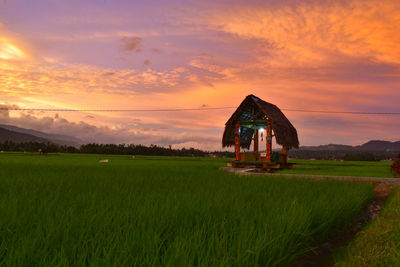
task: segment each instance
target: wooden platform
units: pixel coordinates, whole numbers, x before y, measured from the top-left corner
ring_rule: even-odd
[[[285,169],[292,168],[296,164],[294,163],[288,163],[284,164],[272,162],[260,161],[231,161],[233,162],[228,162],[227,165],[228,167],[239,168],[258,168],[263,169],[263,170],[268,172],[272,172],[275,170]]]

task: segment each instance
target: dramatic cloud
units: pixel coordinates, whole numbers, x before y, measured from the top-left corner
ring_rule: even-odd
[[[284,4],[274,6],[267,3],[263,6],[241,6],[218,13],[209,21],[214,27],[246,39],[254,38],[264,40],[265,44],[264,50],[268,52],[269,66],[318,66],[332,64],[343,59],[342,56],[356,58],[361,58],[390,63],[400,63],[400,37],[398,33],[400,2],[388,0],[384,1],[357,1],[309,1],[299,2],[294,5]]]
[[[34,2],[37,13],[32,13],[32,5],[16,1],[1,2],[0,41],[0,103],[9,103],[24,107],[79,109],[154,109],[238,106],[247,94],[254,94],[284,109],[307,109],[341,111],[397,112],[400,95],[400,2],[388,0],[378,1],[338,1],[328,0],[296,1],[198,1],[184,3],[174,0],[167,3],[147,1],[142,3],[135,1],[71,1]],[[9,119],[23,127],[23,123],[44,131],[47,126],[50,131],[66,133],[73,128],[84,140],[185,145],[219,148],[224,124],[234,109],[206,111],[169,113],[140,112],[136,113],[60,113],[58,119],[48,114],[10,113]],[[298,130],[301,145],[316,145],[329,142],[356,143],[370,139],[396,138],[400,129],[393,116],[380,117],[309,114],[283,111]],[[2,110],[3,117],[8,115]]]
[[[140,52],[140,45],[142,41],[143,40],[139,37],[134,37],[136,36],[129,37],[125,36],[121,38],[122,46],[123,51],[133,51],[137,53]]]
[[[162,72],[150,69],[143,71],[137,71],[129,69],[119,70],[105,69],[92,66],[51,64],[50,62],[21,67],[15,66],[11,69],[9,64],[3,69],[0,64],[0,82],[4,90],[10,94],[29,95],[48,95],[62,93],[68,93],[91,92],[117,94],[134,94],[140,92],[144,92],[159,91],[168,88],[175,87],[178,83],[183,84],[189,82],[186,72],[178,71],[174,69]]]
[[[65,135],[78,138],[85,143],[89,143],[93,142],[100,143],[123,143],[142,144],[146,145],[155,144],[162,146],[167,146],[171,145],[175,148],[181,148],[189,145],[197,147],[201,147],[211,150],[219,149],[214,144],[220,140],[212,135],[200,134],[178,130],[175,131],[173,127],[168,126],[169,131],[160,131],[160,129],[166,129],[165,125],[161,124],[147,124],[138,119],[131,119],[131,123],[111,126],[96,126],[83,121],[76,122],[72,122],[60,116],[56,113],[54,116],[40,115],[40,111],[35,114],[30,114],[22,112],[18,112],[14,116],[10,116],[10,112],[3,108],[18,108],[17,106],[1,105],[0,106],[3,110],[0,110],[0,124],[5,124],[44,132],[48,133]],[[94,118],[90,114],[88,118]]]

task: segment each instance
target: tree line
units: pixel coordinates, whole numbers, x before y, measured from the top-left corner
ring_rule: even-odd
[[[211,152],[193,148],[174,149],[170,147],[165,147],[154,145],[147,146],[143,145],[127,144],[101,144],[91,143],[82,145],[78,147],[39,142],[23,142],[5,141],[0,143],[0,151],[30,152],[55,153],[73,153],[98,154],[140,155],[171,156],[187,156],[204,157],[208,156],[225,157],[235,158],[234,152],[224,151],[217,151]],[[324,159],[328,160],[335,159],[363,161],[376,161],[391,158],[395,158],[399,152],[373,151],[368,151],[324,151],[302,150],[293,149],[289,151],[289,158],[306,159]]]
[[[291,158],[300,159],[307,159],[330,160],[335,160],[358,161],[377,161],[395,158],[400,154],[396,151],[363,151],[357,150],[353,151],[337,150],[306,150],[298,149],[300,150],[293,149],[288,152],[288,156]]]
[[[146,146],[141,144],[137,145],[133,144],[101,144],[91,143],[82,145],[78,147],[62,145],[58,145],[53,143],[29,142],[21,142],[5,141],[0,143],[0,151],[29,152],[54,153],[73,153],[96,154],[108,154],[131,155],[146,155],[169,156],[188,156],[203,157],[207,156],[226,157],[234,157],[234,153],[227,151],[217,151],[211,152],[193,148],[173,149],[171,146],[167,148],[155,145]]]

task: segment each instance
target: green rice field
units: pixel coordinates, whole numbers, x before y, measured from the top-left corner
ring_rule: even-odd
[[[400,266],[400,187],[395,187],[386,201],[383,209],[380,215],[366,227],[366,229],[358,234],[354,240],[349,245],[349,246],[338,251],[335,256],[335,266],[339,267],[366,266]]]
[[[360,161],[343,161],[321,160],[290,160],[290,162],[296,163],[294,169],[285,170],[279,171],[279,173],[290,174],[301,174],[320,175],[343,176],[373,177],[393,178],[393,173],[391,173],[390,168],[391,162],[382,162]]]
[[[12,153],[0,153],[0,266],[218,266],[286,266],[329,236],[351,224],[373,195],[372,185],[365,183],[348,183],[340,181],[320,181],[258,176],[240,176],[219,171],[219,167],[226,165],[226,160],[200,158],[145,157],[69,154],[50,154],[46,156],[36,154]],[[100,159],[108,159],[109,163],[99,163]]]

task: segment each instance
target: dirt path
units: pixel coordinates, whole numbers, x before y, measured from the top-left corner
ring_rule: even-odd
[[[277,176],[282,176],[288,178],[296,178],[313,179],[317,180],[326,179],[336,180],[355,181],[364,182],[383,183],[391,186],[395,186],[400,185],[400,178],[395,178],[373,177],[367,177],[345,176],[340,176],[318,175],[296,174],[286,174],[272,173],[260,172],[253,168],[239,168],[225,167],[221,167],[220,170],[227,172],[235,173],[241,175],[254,175]]]

